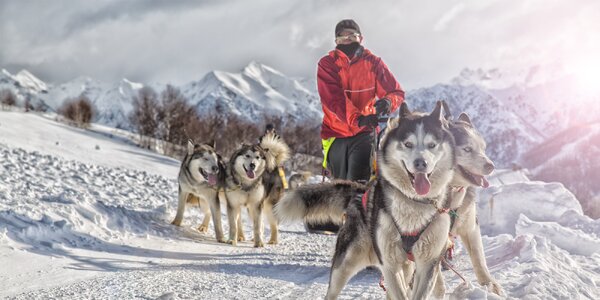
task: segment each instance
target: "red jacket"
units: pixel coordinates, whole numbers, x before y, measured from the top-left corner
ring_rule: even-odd
[[[363,52],[359,51],[350,61],[342,51],[335,49],[319,60],[317,78],[318,89],[324,114],[320,138],[325,139],[332,137],[349,137],[370,129],[358,126],[358,116],[375,114],[374,104],[377,99],[386,98],[391,101],[391,111],[395,111],[404,100],[404,92],[383,61],[368,50],[361,47]]]

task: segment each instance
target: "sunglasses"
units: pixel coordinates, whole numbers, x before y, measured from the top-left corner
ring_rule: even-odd
[[[338,36],[336,37],[336,41],[342,42],[343,41],[350,40],[354,41],[358,41],[361,35],[358,33],[351,33],[351,34],[343,36]]]

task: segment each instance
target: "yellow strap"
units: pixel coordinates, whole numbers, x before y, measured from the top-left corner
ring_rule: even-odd
[[[333,137],[326,139],[322,139],[323,158],[323,162],[322,165],[325,170],[327,167],[327,160],[328,154],[330,147],[335,139],[335,137]]]
[[[288,189],[288,185],[285,174],[283,167],[279,166],[278,169],[278,173],[282,181],[284,189]]]

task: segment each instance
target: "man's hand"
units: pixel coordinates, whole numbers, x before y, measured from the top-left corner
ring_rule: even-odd
[[[379,116],[384,115],[386,115],[390,113],[391,102],[389,99],[385,98],[381,98],[375,102],[374,106],[376,110],[376,114]]]
[[[358,126],[361,127],[368,126],[374,128],[378,126],[378,116],[375,114],[370,114],[372,115],[368,115],[364,116],[362,115],[358,117]]]

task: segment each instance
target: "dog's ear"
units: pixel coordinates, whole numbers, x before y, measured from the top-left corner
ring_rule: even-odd
[[[190,139],[188,140],[187,149],[187,153],[188,155],[192,155],[194,151],[195,146],[192,140]]]
[[[390,130],[398,127],[400,118],[389,118],[387,122],[387,129],[389,129]]]
[[[408,104],[407,106],[406,102],[402,102],[402,103],[399,110],[399,118],[404,118],[411,114],[410,110],[408,108]]]
[[[210,140],[207,144],[209,145],[214,149],[216,149],[216,140],[212,139],[214,140]]]
[[[441,100],[444,113],[444,117],[446,120],[447,121],[452,121],[453,117],[451,113],[448,105],[446,101],[445,100]]]
[[[442,106],[443,106],[441,101],[437,101],[434,109],[429,116],[435,119],[435,120],[439,120],[440,122],[444,121],[443,109]]]
[[[469,124],[470,125],[472,125],[472,123],[469,117],[466,113],[465,114],[464,112],[459,115],[458,120],[464,121],[465,122]]]

